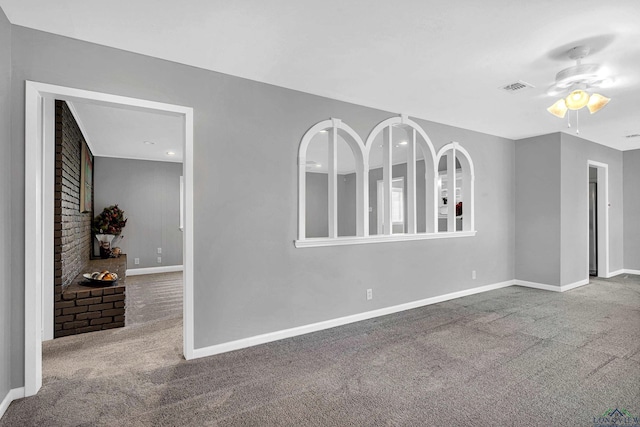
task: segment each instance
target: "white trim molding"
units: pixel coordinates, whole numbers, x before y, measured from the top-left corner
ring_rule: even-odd
[[[53,190],[53,175],[45,173],[53,167],[52,148],[53,138],[48,134],[47,117],[52,117],[49,105],[56,99],[72,102],[90,102],[122,108],[128,108],[173,115],[184,119],[184,196],[183,271],[184,286],[183,291],[183,351],[186,359],[193,359],[194,333],[194,306],[193,259],[194,252],[193,185],[194,180],[193,167],[193,109],[189,107],[42,83],[26,81],[25,86],[25,270],[24,386],[23,396],[36,395],[42,384],[43,293],[47,291],[45,285],[53,282],[52,270],[46,267],[49,254],[53,254],[52,239],[45,237],[53,235],[53,221],[49,219],[51,212],[46,209]]]
[[[519,286],[550,291],[557,292],[563,292],[582,286],[589,284],[589,278],[565,285],[560,286],[527,281],[516,279],[513,282],[514,285]]]
[[[2,418],[12,401],[25,397],[25,390],[23,386],[19,388],[11,389],[0,403],[0,419]]]
[[[184,270],[183,265],[173,265],[171,266],[165,266],[144,268],[128,269],[126,271],[126,276],[135,276],[140,275],[153,274],[173,272],[179,272]]]
[[[640,275],[640,270],[628,269],[622,269],[624,270],[619,270],[619,274],[618,272],[613,273],[614,275],[621,274],[625,274]]]
[[[623,274],[629,271],[630,270],[620,269],[612,272],[608,272],[607,277],[608,278],[610,278],[618,275]],[[638,273],[635,274],[640,274],[640,272]],[[632,272],[631,274],[633,274]]]
[[[560,286],[561,292],[569,291],[578,287],[584,286],[589,284],[590,282],[589,278],[582,280],[565,285]]]
[[[506,281],[470,289],[424,299],[402,304],[329,320],[273,332],[216,345],[195,349],[194,352],[195,357],[205,357],[288,338],[348,324],[390,314],[438,303],[475,294],[507,287],[512,285],[514,281]]]
[[[469,153],[457,142],[452,142],[444,146],[437,155],[429,137],[423,129],[406,115],[399,115],[382,121],[375,126],[365,141],[350,127],[339,118],[332,118],[316,123],[303,135],[298,151],[298,235],[295,244],[296,248],[391,242],[442,238],[475,236],[474,209],[474,167]],[[309,146],[320,132],[327,134],[327,235],[320,238],[307,237],[306,210],[306,200],[307,153]],[[456,210],[450,209],[447,232],[438,233],[438,158],[450,151],[451,164],[455,165],[456,153],[460,153],[460,158],[463,174],[463,204],[462,231],[456,231]],[[344,141],[350,147],[354,159],[356,180],[355,211],[356,227],[354,236],[338,236],[338,204],[337,191],[338,169],[338,140]],[[393,233],[392,209],[391,205],[393,174],[394,157],[393,153],[394,133],[403,127],[408,139],[402,143],[406,146],[406,157],[407,171],[405,179],[406,238]],[[383,189],[378,200],[383,200],[376,212],[382,227],[374,237],[369,235],[370,208],[369,191],[369,173],[373,147],[382,147],[382,177]],[[424,180],[424,218],[425,228],[423,233],[418,233],[417,202],[419,198],[417,194],[418,181]],[[420,151],[425,164],[424,176],[417,176],[417,164]],[[455,166],[451,173],[455,181]],[[382,145],[378,141],[381,135]]]
[[[527,281],[515,279],[513,282],[514,285],[519,286],[531,288],[544,290],[558,292],[562,292],[561,287],[556,285],[544,284],[536,282]]]
[[[394,242],[421,240],[444,239],[449,238],[472,237],[476,235],[477,231],[459,231],[455,232],[422,233],[412,234],[373,235],[361,237],[357,236],[345,236],[337,238],[310,238],[303,240],[298,240],[294,241],[296,248],[351,245],[364,244]]]

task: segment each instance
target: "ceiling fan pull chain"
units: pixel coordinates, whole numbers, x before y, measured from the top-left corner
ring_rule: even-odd
[[[576,134],[579,134],[579,110],[576,110]]]
[[[569,110],[567,113],[567,127],[570,128],[571,128],[570,118],[570,114],[571,114]]]

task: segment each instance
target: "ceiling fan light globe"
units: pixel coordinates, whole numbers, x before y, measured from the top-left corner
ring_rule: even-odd
[[[553,105],[548,108],[547,107],[547,111],[555,116],[560,118],[564,118],[568,109],[567,108],[565,101],[565,99],[558,99],[560,100],[556,101]]]
[[[609,103],[610,99],[602,95],[594,93],[591,96],[587,105],[587,107],[592,115],[594,113],[601,109]]]
[[[588,93],[583,90],[575,90],[568,95],[565,99],[566,106],[568,109],[575,110],[582,108],[588,104],[590,98]]]

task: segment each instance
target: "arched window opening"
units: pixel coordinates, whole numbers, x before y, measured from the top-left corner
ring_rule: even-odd
[[[438,171],[437,186],[438,226],[438,232],[474,231],[474,180],[473,165],[467,151],[459,144],[455,142],[442,147],[437,156]]]
[[[338,119],[325,120],[316,124],[305,133],[300,144],[298,156],[298,238],[295,243],[297,247],[307,247],[470,236],[475,235],[474,216],[474,167],[468,152],[456,142],[445,145],[436,153],[429,138],[421,127],[404,115],[384,120],[373,129],[364,143],[355,131]]]
[[[301,144],[299,154],[299,239],[316,238],[334,238],[348,236],[364,236],[362,178],[364,166],[362,153],[363,145],[357,134],[349,127],[336,118],[318,123],[306,133]]]
[[[366,142],[368,171],[369,219],[369,235],[413,234],[435,232],[435,209],[432,201],[434,197],[435,152],[429,138],[419,126],[404,115],[383,121],[372,131]]]

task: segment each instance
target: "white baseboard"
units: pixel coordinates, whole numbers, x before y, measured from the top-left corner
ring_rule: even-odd
[[[470,289],[393,306],[311,324],[264,334],[229,342],[201,348],[194,349],[193,356],[195,358],[205,357],[262,344],[309,333],[344,325],[381,316],[437,303],[479,293],[511,286],[513,282],[512,280],[499,283],[492,284]]]
[[[183,271],[183,265],[176,265],[172,266],[166,266],[145,268],[127,269],[126,276],[130,276],[141,275],[162,273]]]
[[[624,268],[616,271],[610,272],[606,275],[606,278],[610,278],[618,275],[626,273],[625,272]]]
[[[589,284],[590,280],[588,278],[569,284],[560,286],[561,293],[578,287],[580,287]]]
[[[538,289],[551,291],[558,292],[563,292],[582,286],[589,284],[589,280],[588,278],[570,284],[559,286],[521,280],[515,279],[514,282],[515,285],[520,286]]]
[[[561,286],[545,284],[540,283],[521,280],[516,279],[513,281],[514,285],[532,288],[550,291],[558,292],[562,292]]]
[[[0,404],[0,417],[1,419],[8,408],[12,401],[25,397],[25,390],[23,386],[19,388],[11,389],[7,394]]]
[[[640,275],[640,270],[629,269],[625,269],[621,271],[623,272],[622,273],[637,275]]]

